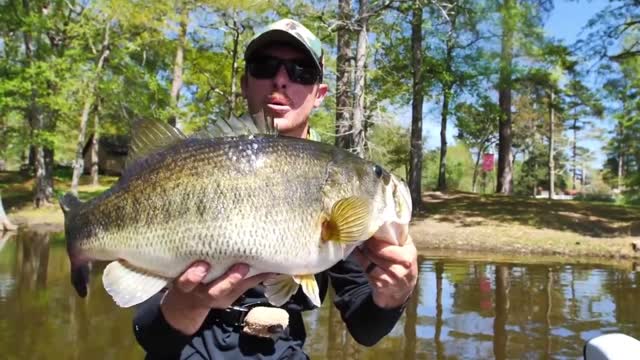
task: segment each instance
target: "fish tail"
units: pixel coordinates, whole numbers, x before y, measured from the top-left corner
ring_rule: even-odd
[[[88,290],[89,277],[91,264],[83,254],[79,246],[78,237],[75,230],[75,223],[78,211],[82,207],[83,203],[79,200],[77,196],[69,192],[59,198],[59,202],[64,215],[65,231],[65,235],[67,247],[67,252],[70,260],[71,274],[70,273],[71,282],[79,296],[86,297]]]

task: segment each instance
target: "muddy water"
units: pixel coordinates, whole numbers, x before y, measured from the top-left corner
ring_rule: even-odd
[[[620,331],[640,339],[640,274],[629,269],[619,269],[603,266],[573,265],[552,262],[531,264],[434,257],[422,254],[418,290],[410,301],[405,314],[389,336],[370,349],[357,345],[341,323],[339,314],[328,302],[318,311],[307,313],[305,317],[308,333],[306,348],[312,359],[463,359],[580,358],[584,341],[600,334]],[[21,232],[16,236],[0,239],[0,357],[11,359],[127,359],[142,358],[143,354],[133,338],[131,327],[132,310],[117,308],[102,288],[99,274],[93,274],[89,297],[80,300],[70,286],[64,240],[60,234],[52,233]]]

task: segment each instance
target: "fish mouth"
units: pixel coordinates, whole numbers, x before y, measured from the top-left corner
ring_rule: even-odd
[[[412,200],[410,191],[407,184],[402,180],[392,174],[390,181],[386,186],[386,193],[388,194],[387,203],[395,205],[393,221],[402,224],[409,224],[412,214]]]

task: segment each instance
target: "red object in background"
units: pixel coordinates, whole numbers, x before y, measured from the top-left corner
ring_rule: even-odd
[[[489,172],[494,170],[494,154],[483,154],[482,168],[484,172]]]

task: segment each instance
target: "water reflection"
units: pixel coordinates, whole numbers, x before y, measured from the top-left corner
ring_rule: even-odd
[[[636,309],[640,295],[640,277],[638,273],[599,266],[571,265],[549,263],[528,265],[514,263],[422,258],[418,289],[408,303],[405,315],[391,333],[373,348],[364,348],[355,342],[342,324],[339,312],[327,302],[320,310],[304,314],[309,334],[306,348],[312,359],[445,359],[579,358],[585,340],[603,333],[618,331],[640,338],[640,312]],[[54,358],[75,359],[82,358],[123,359],[142,358],[142,353],[132,336],[131,325],[132,311],[116,307],[102,288],[99,270],[93,273],[88,298],[78,298],[69,283],[64,241],[60,234],[22,232],[17,235],[0,236],[0,349],[7,358]]]

